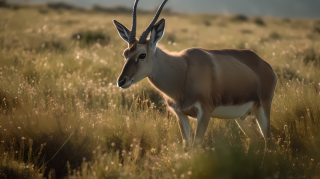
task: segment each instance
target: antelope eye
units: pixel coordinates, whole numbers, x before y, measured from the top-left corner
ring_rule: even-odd
[[[146,54],[140,54],[138,58],[139,59],[140,59],[142,60],[146,58]]]

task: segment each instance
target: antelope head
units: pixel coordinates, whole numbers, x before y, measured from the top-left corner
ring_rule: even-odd
[[[123,25],[115,20],[113,21],[116,27],[121,38],[128,43],[128,48],[124,49],[123,55],[126,61],[121,73],[117,81],[117,86],[123,88],[129,88],[133,84],[141,80],[151,74],[153,67],[153,57],[155,54],[157,48],[157,44],[162,37],[164,33],[165,19],[161,19],[157,24],[156,22],[161,12],[163,7],[168,0],[164,0],[157,11],[152,21],[146,29],[142,34],[139,39],[140,40],[136,39],[136,13],[137,5],[139,0],[136,0],[134,4],[133,11],[133,18],[131,31]],[[151,31],[151,34],[149,39],[146,38]]]

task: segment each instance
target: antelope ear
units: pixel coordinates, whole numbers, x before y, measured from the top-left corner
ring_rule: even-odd
[[[119,34],[122,39],[128,43],[129,43],[129,38],[130,30],[129,30],[123,25],[117,21],[115,20],[113,20],[113,22],[115,26],[116,27]]]
[[[159,41],[163,36],[165,31],[164,29],[165,27],[165,20],[163,17],[159,22],[154,25],[151,31],[151,33],[149,42],[149,46],[155,53],[157,45]]]

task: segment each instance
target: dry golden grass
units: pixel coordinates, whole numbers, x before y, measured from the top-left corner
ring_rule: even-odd
[[[261,151],[255,156],[245,156],[246,136],[240,131],[234,121],[215,119],[211,121],[203,146],[203,151],[196,153],[183,153],[181,139],[176,119],[166,111],[161,99],[145,79],[125,91],[116,87],[116,80],[124,63],[122,53],[127,45],[118,35],[111,19],[115,19],[130,27],[131,19],[130,14],[69,11],[30,7],[18,9],[0,8],[0,178],[11,177],[22,178],[70,176],[68,178],[313,178],[320,177],[320,55],[320,34],[317,30],[318,22],[314,20],[301,19],[251,18],[244,19],[238,16],[202,15],[163,15],[166,20],[166,33],[159,44],[172,52],[192,47],[201,47],[209,49],[234,48],[251,49],[270,64],[278,75],[278,82],[272,107],[271,122],[275,148],[267,153],[263,168],[259,170]],[[149,14],[138,14],[138,32],[142,32],[153,16]],[[192,122],[193,135],[196,122]],[[80,40],[72,39],[80,34]]]

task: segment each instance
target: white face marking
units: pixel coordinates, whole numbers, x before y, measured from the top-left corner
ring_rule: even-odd
[[[215,109],[212,114],[211,116],[214,117],[224,119],[233,119],[241,117],[245,115],[246,115],[247,112],[252,109],[254,102],[249,102],[241,105],[229,106],[220,106],[216,108]]]
[[[137,71],[132,75],[131,80],[132,84],[134,84],[140,81],[149,75],[152,71],[152,63],[150,62],[151,60],[148,61],[147,58],[149,57],[145,56],[147,57],[143,60],[138,60],[139,57],[135,60],[139,67]],[[147,54],[146,51],[145,47],[144,45],[140,45],[140,47],[138,43],[138,48],[136,54],[140,54],[139,55],[143,54]]]

